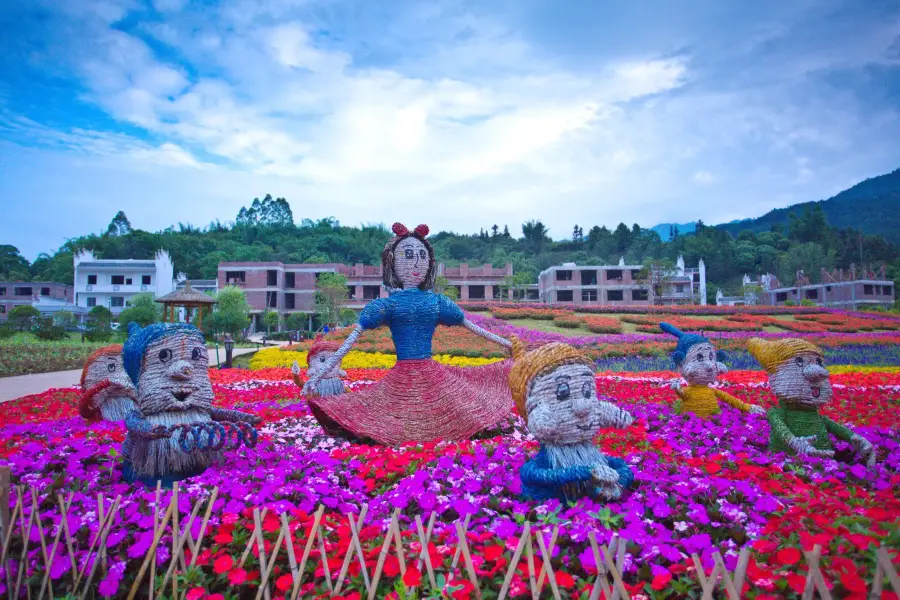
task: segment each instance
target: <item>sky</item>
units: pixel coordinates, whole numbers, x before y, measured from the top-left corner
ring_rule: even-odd
[[[900,168],[900,3],[877,0],[811,0],[735,2],[716,0],[483,0],[390,1],[296,0],[75,0],[44,2],[0,2],[0,244],[13,244],[30,260],[76,236],[103,231],[118,210],[124,210],[134,227],[155,231],[180,222],[203,226],[215,219],[231,221],[242,206],[268,193],[289,200],[296,219],[335,217],[342,223],[427,223],[432,229],[472,233],[496,223],[518,233],[524,220],[542,219],[556,240],[569,236],[574,226],[703,221],[709,224],[762,215],[773,208],[829,197],[861,180]]]

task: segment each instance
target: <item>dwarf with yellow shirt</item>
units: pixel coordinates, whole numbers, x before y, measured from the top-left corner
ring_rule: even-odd
[[[680,380],[674,380],[672,387],[681,400],[681,405],[675,410],[679,414],[690,412],[702,418],[718,414],[720,410],[720,400],[741,411],[759,414],[764,414],[765,410],[761,407],[743,402],[721,390],[710,387],[716,380],[719,374],[728,370],[720,360],[721,353],[717,353],[711,342],[706,338],[698,334],[685,333],[668,323],[663,322],[659,324],[663,332],[676,336],[679,340],[676,349],[671,355],[682,376],[688,383],[688,387],[682,387]]]

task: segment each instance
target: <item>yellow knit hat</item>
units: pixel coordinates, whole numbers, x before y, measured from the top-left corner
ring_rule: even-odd
[[[538,376],[554,368],[567,364],[583,364],[593,368],[594,364],[591,359],[571,346],[561,343],[549,343],[527,353],[524,344],[516,337],[512,337],[512,354],[514,362],[509,375],[510,389],[518,411],[522,418],[526,416],[525,403],[528,387],[532,380]]]
[[[747,344],[748,350],[770,375],[781,365],[800,354],[806,352],[813,353],[823,357],[823,353],[818,347],[807,341],[799,338],[788,338],[775,341],[769,341],[759,338],[751,338]]]

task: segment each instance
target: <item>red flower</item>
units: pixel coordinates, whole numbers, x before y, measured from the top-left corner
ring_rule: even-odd
[[[495,561],[503,554],[504,550],[503,546],[499,545],[495,545],[491,546],[488,546],[483,549],[482,554],[486,561]]]
[[[228,576],[229,582],[233,585],[239,585],[243,583],[247,580],[247,575],[246,571],[242,568],[238,568],[229,572]]]
[[[670,582],[673,576],[669,573],[665,573],[654,576],[651,582],[652,589],[658,591],[663,591]]]
[[[275,586],[279,591],[284,592],[291,588],[292,588],[294,582],[292,574],[288,573],[279,577],[275,581]]]
[[[224,596],[221,594],[217,593],[215,594],[210,594],[207,598],[207,600],[224,600]]]
[[[403,577],[403,583],[408,587],[416,587],[420,585],[422,579],[422,575],[420,571],[415,565],[411,565],[411,566],[407,568],[405,575]]]
[[[232,569],[234,562],[230,555],[222,555],[215,560],[214,565],[214,571],[218,576]]]
[[[203,588],[197,587],[189,590],[186,596],[186,600],[201,600],[206,594],[206,590]]]
[[[785,548],[778,551],[776,555],[777,561],[783,565],[793,565],[800,561],[802,556],[800,551],[795,548]]]
[[[721,471],[721,466],[716,463],[707,463],[705,466],[706,471],[711,475],[713,475]]]
[[[555,575],[558,586],[564,588],[569,589],[574,588],[575,582],[571,575],[565,572],[556,572]]]

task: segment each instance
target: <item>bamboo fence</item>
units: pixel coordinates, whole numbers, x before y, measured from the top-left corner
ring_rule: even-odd
[[[455,521],[456,542],[450,567],[432,564],[428,549],[435,526],[435,513],[425,523],[418,514],[414,518],[413,544],[405,546],[397,509],[392,515],[371,573],[364,558],[369,555],[359,535],[369,507],[363,506],[360,514],[345,516],[352,536],[337,573],[330,570],[325,539],[325,506],[320,506],[313,516],[312,526],[292,528],[288,514],[278,514],[277,540],[267,550],[263,525],[268,509],[253,509],[253,528],[237,565],[244,568],[256,548],[260,580],[254,594],[239,597],[270,600],[274,597],[298,600],[304,582],[317,581],[333,597],[347,591],[349,567],[355,560],[359,565],[364,597],[371,600],[387,593],[384,565],[392,551],[397,557],[401,578],[412,563],[422,574],[421,589],[407,588],[405,598],[439,597],[441,575],[456,574],[472,583],[472,597],[506,599],[517,568],[524,557],[530,598],[566,598],[568,591],[559,587],[552,560],[543,560],[539,573],[536,566],[537,549],[542,557],[551,557],[559,541],[559,525],[553,527],[548,544],[542,531],[534,523],[525,523],[500,586],[479,579],[466,538],[471,517]],[[96,596],[96,586],[108,564],[107,540],[123,497],[110,500],[98,494],[98,530],[88,539],[74,535],[67,524],[73,493],[55,495],[62,519],[55,533],[45,530],[38,518],[38,494],[35,489],[16,486],[16,502],[9,514],[9,468],[0,468],[0,515],[2,551],[0,565],[5,566],[7,597],[37,599],[62,597],[83,599]],[[153,541],[141,560],[129,563],[129,572],[135,575],[116,597],[139,598],[167,598],[185,600],[189,589],[181,576],[194,568],[208,538],[208,525],[219,489],[196,501],[186,519],[178,511],[179,490],[176,483],[168,505],[163,512],[158,488],[153,513]],[[627,543],[615,535],[609,544],[600,544],[592,531],[588,539],[598,572],[591,585],[590,599],[625,600],[631,598],[622,578]],[[750,552],[746,547],[741,550],[734,570],[729,572],[719,551],[713,552],[714,567],[707,574],[697,553],[691,555],[699,588],[695,594],[704,600],[719,598],[738,600],[743,597]],[[832,598],[820,566],[821,549],[819,545],[804,553],[807,570],[803,600]],[[881,599],[885,581],[900,596],[900,579],[885,547],[876,550],[876,563],[869,600]],[[31,549],[28,533],[35,527],[39,535],[39,565],[26,581],[22,567]],[[291,578],[290,590],[279,593],[273,587],[274,567],[281,556],[286,556]],[[67,555],[72,567],[69,575],[53,582],[49,573],[58,549]],[[171,537],[171,554],[164,572],[157,572],[156,552],[167,531]],[[310,570],[315,571],[316,562],[325,574],[308,579]],[[76,547],[83,552],[87,543],[87,555],[76,561]],[[196,538],[190,533],[199,518],[199,532]]]

